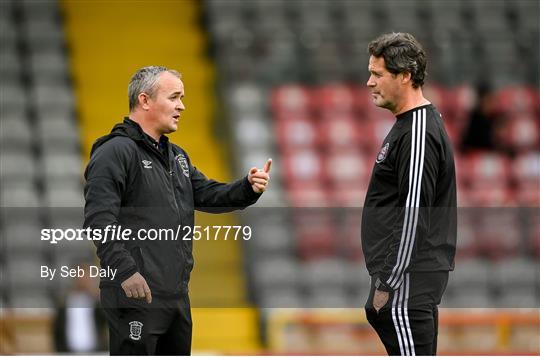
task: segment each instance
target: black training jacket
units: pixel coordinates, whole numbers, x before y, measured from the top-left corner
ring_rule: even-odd
[[[367,267],[370,275],[378,274],[381,282],[386,289],[397,289],[401,284],[405,272],[436,271],[446,271],[453,270],[456,245],[456,184],[453,151],[440,114],[432,104],[415,108],[397,116],[397,120],[385,139],[375,162],[364,206],[362,220],[362,245]]]
[[[260,195],[254,192],[246,177],[229,184],[220,183],[209,179],[193,166],[186,152],[163,136],[160,142],[163,154],[136,122],[126,118],[124,122],[115,126],[110,134],[99,139],[93,145],[88,165],[85,171],[85,227],[104,230],[107,225],[121,226],[122,230],[131,229],[134,233],[131,241],[94,241],[102,268],[110,267],[118,270],[114,281],[102,278],[100,286],[118,285],[137,271],[143,275],[155,296],[174,297],[187,293],[188,282],[193,265],[192,241],[182,239],[187,231],[181,231],[178,240],[139,240],[135,235],[138,229],[174,229],[194,225],[194,209],[215,213],[226,212],[244,208],[256,202]]]

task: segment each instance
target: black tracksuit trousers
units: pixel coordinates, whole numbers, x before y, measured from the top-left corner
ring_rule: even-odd
[[[101,304],[104,309],[109,328],[109,346],[111,355],[191,355],[192,324],[190,306],[188,296],[176,299],[162,299],[154,296],[151,305],[144,300],[135,299],[126,297],[123,289],[116,287],[103,287],[101,291]]]
[[[379,336],[389,355],[413,356],[418,355],[436,355],[437,347],[438,323],[438,306],[440,302],[448,281],[448,272],[414,272],[405,274],[402,283],[398,289],[391,293],[385,306],[377,313],[373,306],[373,297],[375,290],[374,284],[377,279],[377,275],[372,276],[371,291],[365,307],[367,319]]]

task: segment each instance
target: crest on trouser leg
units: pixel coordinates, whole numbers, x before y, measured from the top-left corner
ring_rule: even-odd
[[[143,324],[141,322],[137,321],[133,321],[129,323],[130,329],[130,333],[129,337],[133,340],[140,340],[142,331]]]

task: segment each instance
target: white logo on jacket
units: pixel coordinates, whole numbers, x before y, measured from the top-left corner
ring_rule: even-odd
[[[186,158],[183,154],[178,154],[180,155],[175,156],[175,160],[178,162],[182,169],[183,174],[187,177],[189,178],[189,165]]]
[[[386,143],[382,148],[378,154],[376,159],[376,163],[379,163],[383,162],[386,158],[388,154],[389,148],[389,143]]]
[[[142,162],[144,166],[145,169],[152,169],[152,162],[147,160],[142,160]]]
[[[129,337],[133,340],[140,340],[142,331],[143,324],[141,322],[137,321],[132,321],[130,322],[129,323],[130,329],[130,333]]]

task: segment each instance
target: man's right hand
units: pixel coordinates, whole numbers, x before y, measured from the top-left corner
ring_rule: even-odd
[[[152,297],[150,289],[145,279],[140,273],[136,272],[130,277],[121,283],[121,285],[126,294],[127,298],[132,298],[141,299],[146,298],[147,303],[152,303]]]

